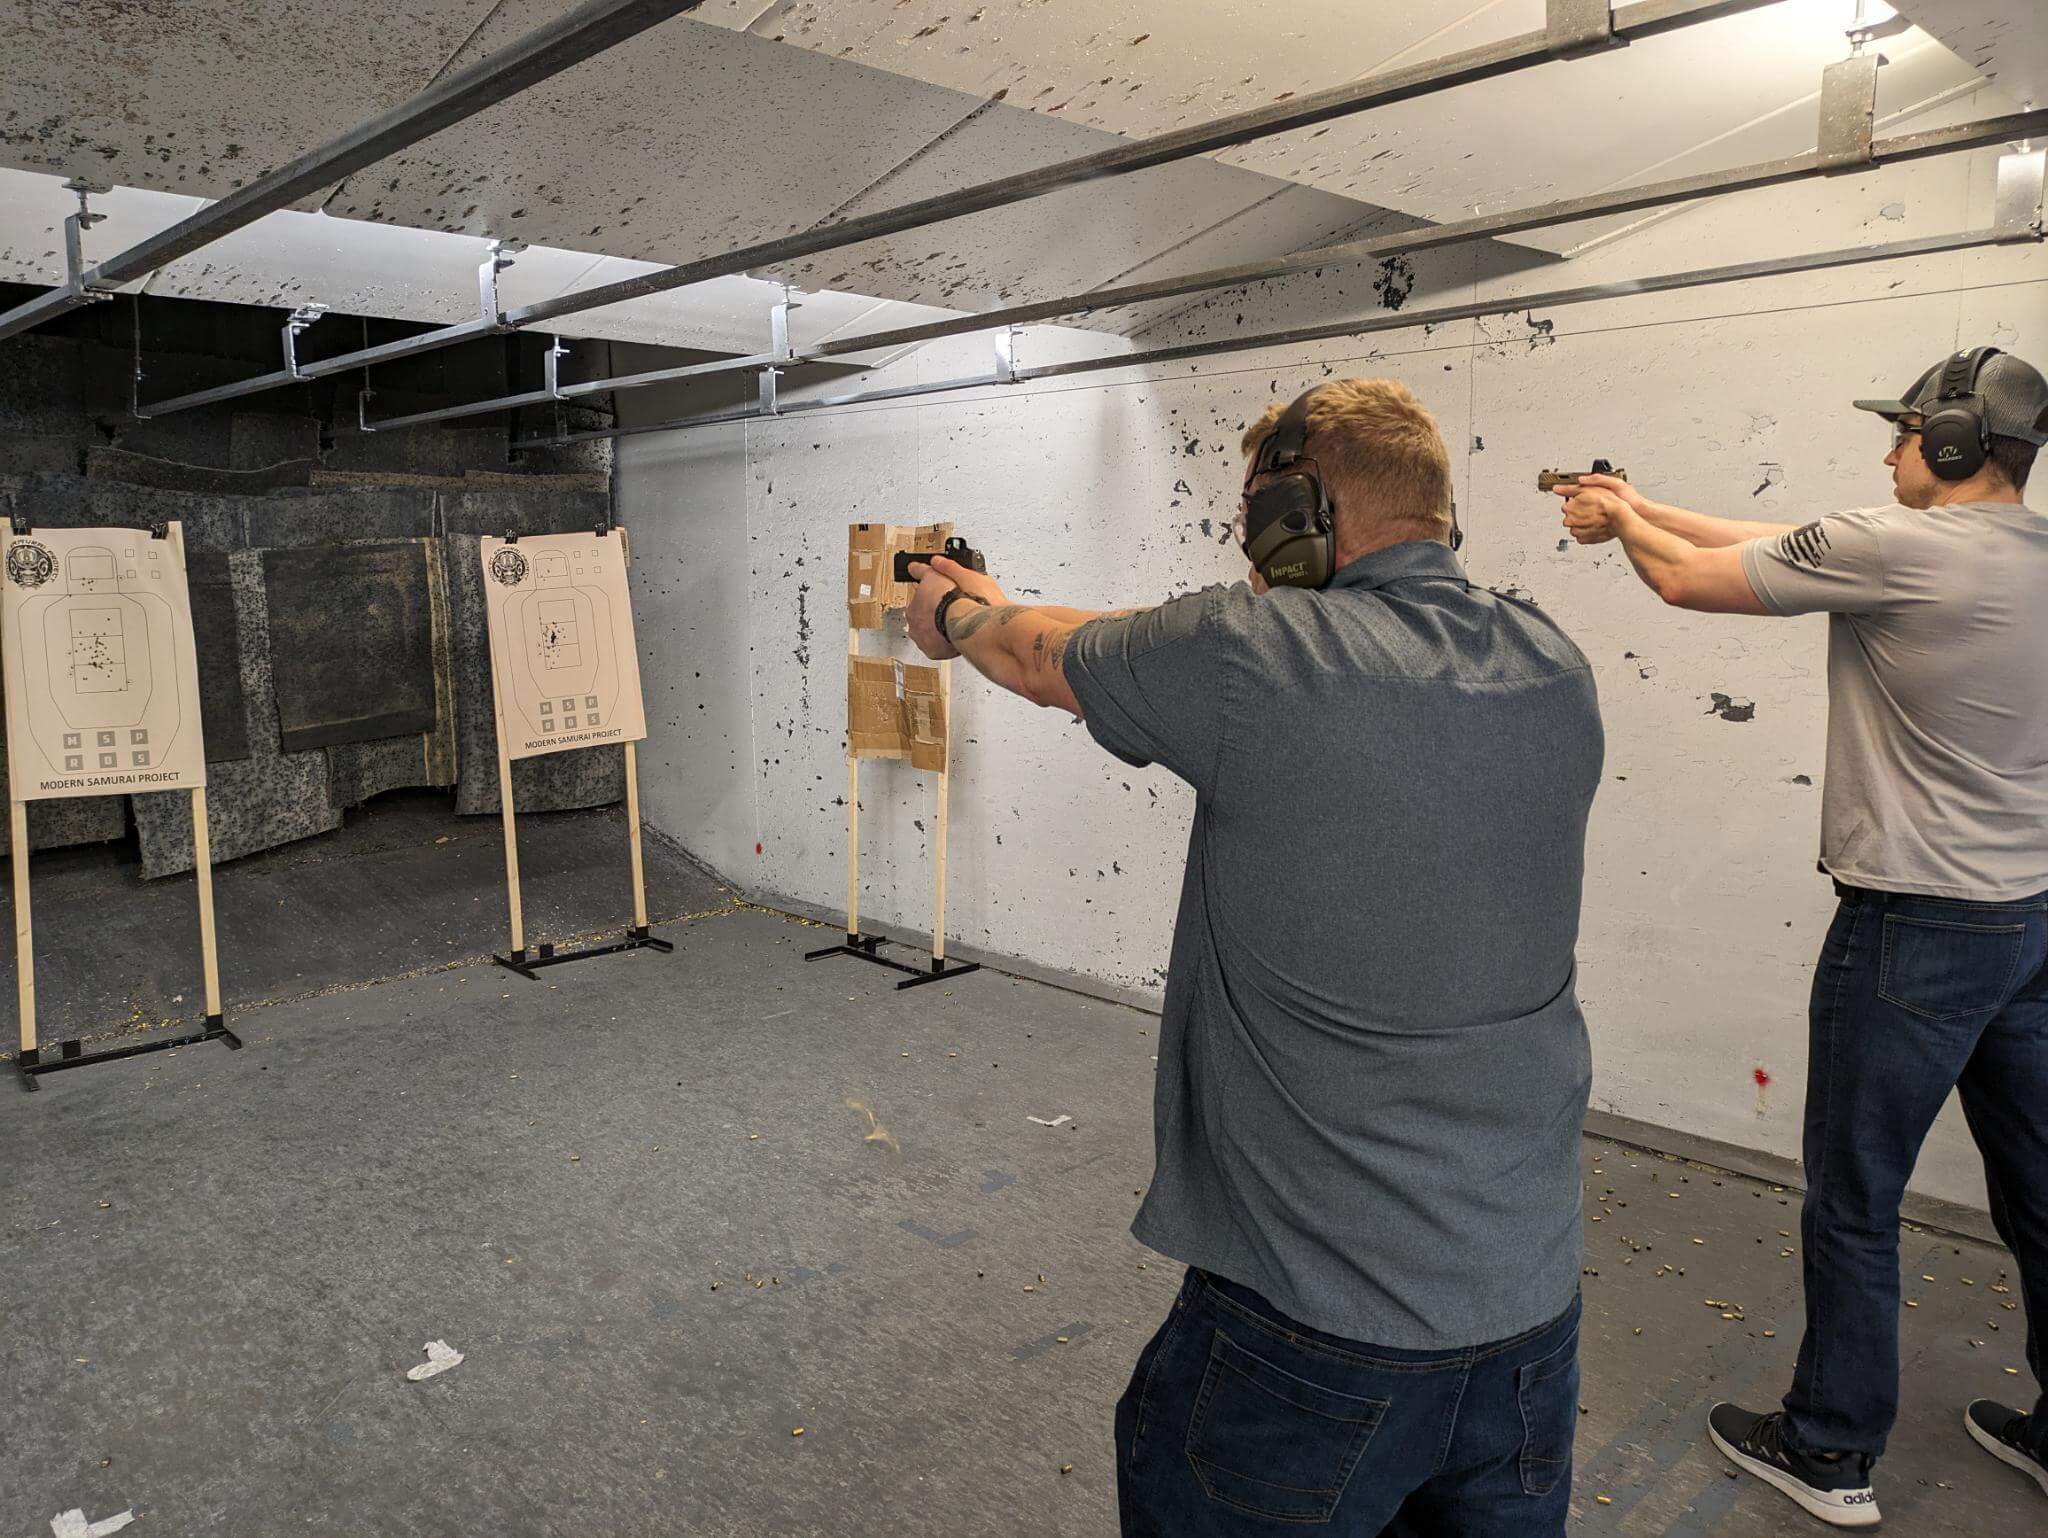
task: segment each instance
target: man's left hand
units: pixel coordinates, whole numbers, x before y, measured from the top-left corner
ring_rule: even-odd
[[[1615,492],[1581,482],[1571,487],[1559,486],[1558,493],[1566,498],[1563,508],[1563,525],[1574,539],[1582,545],[1602,543],[1616,538],[1620,532],[1620,523],[1635,515],[1628,502]]]

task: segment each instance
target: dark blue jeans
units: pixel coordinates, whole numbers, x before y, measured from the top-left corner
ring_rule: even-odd
[[[1792,1391],[1785,1398],[1793,1441],[1810,1451],[1882,1454],[1897,1411],[1900,1307],[1899,1232],[1901,1198],[1927,1132],[1952,1089],[1958,1089],[1969,1126],[1984,1158],[1993,1222],[2014,1257],[2026,1313],[1999,1314],[2009,1330],[2031,1321],[2027,1357],[2039,1390],[2044,1378],[2042,1329],[2048,1328],[2048,895],[2007,903],[1983,903],[1838,889],[1841,898],[1813,982],[1804,1154],[1808,1190],[1802,1216],[1807,1323]],[[2033,1404],[2032,1436],[2048,1454],[2048,1396]]]
[[[1555,1320],[1512,1340],[1446,1352],[1398,1351],[1341,1339],[1293,1323],[1251,1290],[1192,1269],[1167,1320],[1143,1352],[1115,1415],[1123,1538],[1243,1538],[1316,1530],[1356,1538],[1560,1538],[1565,1531],[1578,1403],[1579,1303]]]

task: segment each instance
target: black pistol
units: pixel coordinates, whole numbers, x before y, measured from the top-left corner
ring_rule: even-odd
[[[1551,492],[1558,484],[1578,482],[1587,474],[1607,475],[1626,481],[1629,477],[1625,470],[1615,469],[1607,459],[1595,459],[1587,472],[1573,472],[1545,469],[1539,472],[1538,485],[1540,491]]]
[[[963,538],[949,537],[939,554],[975,572],[985,574],[987,569],[984,554],[970,547]],[[894,580],[899,583],[909,583],[916,580],[908,570],[912,563],[928,564],[936,557],[932,554],[899,551],[894,558]]]

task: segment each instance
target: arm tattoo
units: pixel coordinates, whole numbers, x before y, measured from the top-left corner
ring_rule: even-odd
[[[1070,642],[1075,632],[1072,628],[1062,631],[1052,640],[1046,662],[1052,672],[1063,675],[1065,656]]]
[[[962,646],[980,630],[991,623],[1006,625],[1024,611],[1024,606],[1011,604],[996,608],[977,606],[970,612],[956,618],[949,611],[948,638],[956,647]]]

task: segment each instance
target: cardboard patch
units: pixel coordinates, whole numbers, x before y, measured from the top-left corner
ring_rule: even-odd
[[[852,629],[881,629],[887,612],[906,608],[915,585],[893,580],[896,553],[937,553],[954,530],[951,521],[925,526],[898,526],[882,524],[853,524],[849,530],[848,598],[849,624]]]
[[[915,768],[937,772],[946,766],[946,718],[938,668],[854,655],[848,659],[848,740],[850,757],[910,760]]]

